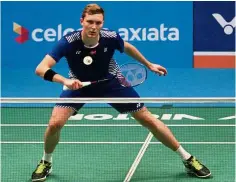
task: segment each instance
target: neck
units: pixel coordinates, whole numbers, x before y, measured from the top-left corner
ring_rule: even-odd
[[[87,36],[84,32],[83,29],[81,34],[82,36],[82,40],[85,46],[88,47],[92,47],[97,45],[100,37],[99,35],[95,37],[91,37],[93,38]]]

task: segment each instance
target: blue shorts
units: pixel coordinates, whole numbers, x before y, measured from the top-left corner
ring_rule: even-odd
[[[115,98],[120,97],[125,98],[123,97],[132,98],[139,98],[139,96],[137,92],[131,87],[125,87],[121,86],[119,82],[115,79],[109,81],[101,83],[95,84],[82,88],[78,90],[71,90],[63,91],[60,96],[62,98],[81,98],[85,97],[89,98],[96,97],[100,98],[105,97]],[[122,113],[135,112],[141,109],[144,105],[143,103],[107,103],[110,105],[114,108],[119,112]],[[85,103],[58,103],[57,102],[56,107],[65,107],[74,109],[75,113],[76,114],[79,110],[84,104]]]

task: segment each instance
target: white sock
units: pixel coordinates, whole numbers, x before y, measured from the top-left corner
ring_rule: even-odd
[[[44,154],[42,160],[44,160],[51,163],[52,161],[52,153],[48,154],[44,151]]]
[[[186,160],[190,158],[191,156],[191,154],[190,154],[180,145],[178,149],[176,151],[177,154],[179,154],[182,160]]]

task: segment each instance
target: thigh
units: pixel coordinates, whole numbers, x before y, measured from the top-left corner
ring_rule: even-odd
[[[143,107],[142,109],[136,112],[131,113],[131,114],[136,120],[142,122],[140,123],[147,122],[154,122],[152,121],[156,122],[157,119],[150,113],[146,107]]]

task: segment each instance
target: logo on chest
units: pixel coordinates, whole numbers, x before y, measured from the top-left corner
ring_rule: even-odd
[[[86,56],[85,58],[84,56],[83,63],[86,65],[91,65],[93,61],[92,57],[88,56]]]
[[[82,52],[79,50],[75,52],[77,53],[76,54],[78,55]]]

